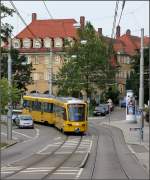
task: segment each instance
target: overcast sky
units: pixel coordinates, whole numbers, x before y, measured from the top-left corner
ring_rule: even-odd
[[[115,5],[116,1],[53,1],[47,0],[45,2],[48,8],[54,19],[73,18],[78,21],[79,21],[80,16],[85,16],[85,21],[90,21],[97,31],[97,27],[102,27],[104,35],[111,36],[112,29],[113,25],[113,20],[115,9]],[[131,29],[131,34],[139,36],[141,35],[140,30],[142,28],[144,28],[144,34],[148,36],[149,34],[149,1],[126,1],[125,6],[121,20],[120,24],[121,28],[121,34],[125,33],[127,29]],[[37,19],[48,19],[50,18],[46,10],[43,1],[13,1],[17,8],[20,13],[28,25],[31,21],[31,15],[33,12],[37,13]],[[15,27],[13,32],[15,36],[18,33],[25,27],[17,15],[13,15],[15,16],[4,19]],[[118,16],[120,16],[120,11],[122,7],[122,1],[119,1],[119,7]],[[9,1],[2,1],[6,6],[12,7]],[[118,18],[117,19],[117,25],[118,23]]]

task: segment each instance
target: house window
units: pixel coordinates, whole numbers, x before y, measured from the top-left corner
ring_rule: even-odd
[[[46,72],[44,72],[44,80],[49,80],[49,75],[48,71]]]
[[[27,56],[27,64],[30,64],[31,62],[31,56]]]
[[[33,80],[39,80],[39,74],[36,72],[34,72],[33,75]]]
[[[34,39],[33,42],[33,48],[41,48],[41,39]]]
[[[23,47],[26,48],[30,48],[31,46],[31,40],[29,39],[24,39],[23,42]]]
[[[39,75],[39,80],[44,80],[44,73],[40,72]]]
[[[51,48],[52,46],[52,39],[51,39],[47,37],[47,38],[44,39],[44,47],[47,48]]]
[[[49,62],[50,56],[45,56],[44,60],[45,64],[48,64]]]
[[[33,64],[35,65],[39,64],[39,60],[38,56],[33,56],[32,59]]]
[[[55,64],[59,64],[61,61],[61,59],[59,55],[56,55],[55,58]]]
[[[61,38],[55,38],[54,41],[54,47],[62,47],[63,46],[63,42]]]
[[[12,42],[14,48],[20,48],[20,40],[18,39],[13,39]]]
[[[128,56],[126,59],[126,63],[129,64],[130,64],[130,58]]]

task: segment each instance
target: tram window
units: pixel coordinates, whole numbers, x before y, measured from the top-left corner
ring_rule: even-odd
[[[41,111],[41,102],[35,101],[33,101],[32,104],[32,110],[37,111]]]
[[[58,106],[55,105],[55,110],[56,116],[58,116],[62,118],[64,120],[66,120],[66,112],[65,108]]]
[[[29,101],[25,100],[24,99],[23,106],[24,108],[31,107],[29,105]]]
[[[85,118],[85,105],[83,104],[70,104],[68,107],[68,113],[70,122],[71,121],[83,121]]]
[[[53,112],[53,104],[51,103],[44,103],[43,105],[44,109],[43,107],[44,111],[45,112],[49,112],[49,113]]]

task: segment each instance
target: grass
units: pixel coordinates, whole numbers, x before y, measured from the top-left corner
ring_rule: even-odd
[[[0,143],[0,148],[5,147],[7,144],[8,143]]]

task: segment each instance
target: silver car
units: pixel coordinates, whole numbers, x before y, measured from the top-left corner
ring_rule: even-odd
[[[18,117],[16,117],[15,122],[16,120],[16,125],[20,128],[34,128],[34,123],[32,117],[29,115],[25,115],[21,114],[23,115],[18,115]]]

